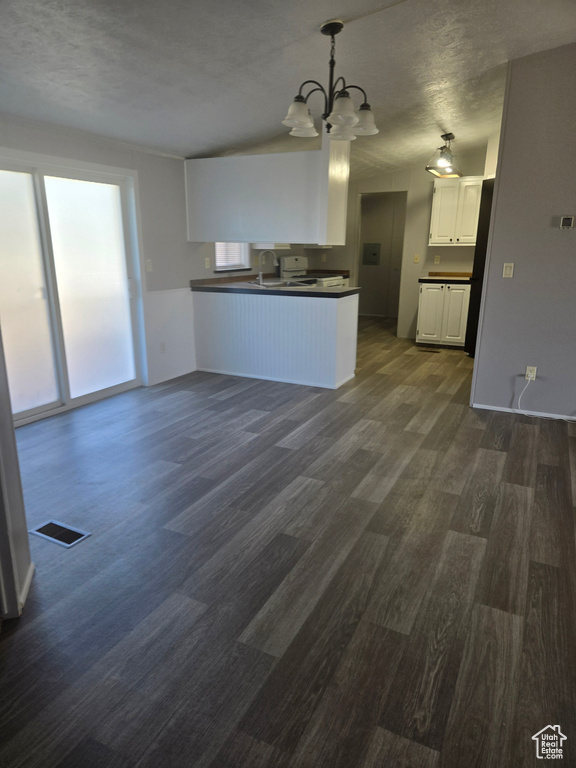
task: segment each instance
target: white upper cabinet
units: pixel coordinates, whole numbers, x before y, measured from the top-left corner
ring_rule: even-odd
[[[429,245],[475,245],[483,177],[463,177],[459,179],[439,179],[435,180],[430,230]]]
[[[346,216],[349,170],[349,142],[331,142],[326,139],[321,150],[298,152],[188,160],[185,164],[188,228],[188,240],[197,242],[306,243],[345,245]]]

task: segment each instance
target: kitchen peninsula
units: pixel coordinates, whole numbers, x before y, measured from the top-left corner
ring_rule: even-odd
[[[261,286],[247,281],[223,282],[215,281],[192,281],[197,365],[198,370],[336,389],[355,376],[359,288],[276,285]]]

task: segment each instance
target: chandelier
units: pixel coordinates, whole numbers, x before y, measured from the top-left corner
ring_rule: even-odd
[[[338,77],[334,82],[335,54],[335,35],[342,31],[344,25],[343,21],[337,19],[328,21],[321,25],[320,31],[331,38],[331,45],[329,67],[329,82],[327,91],[317,80],[307,80],[303,82],[282,123],[291,128],[290,135],[298,137],[313,137],[318,135],[308,105],[308,99],[314,92],[321,92],[324,97],[324,111],[321,118],[327,123],[327,130],[331,140],[352,141],[359,135],[373,135],[378,133],[373,114],[365,92],[359,85],[347,85],[344,77]],[[363,102],[356,113],[349,91],[358,90],[363,94]],[[303,94],[307,86],[311,87]]]

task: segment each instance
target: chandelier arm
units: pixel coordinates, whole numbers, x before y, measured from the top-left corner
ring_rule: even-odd
[[[346,90],[355,89],[361,91],[364,97],[364,102],[367,103],[367,97],[366,93],[362,87],[355,85],[349,85],[344,87]]]
[[[299,89],[299,95],[302,96],[302,91],[305,86],[309,84],[315,85],[316,87],[309,91],[305,97],[304,96],[306,103],[310,95],[315,92],[318,91],[322,92],[324,98],[325,112],[328,107],[328,97],[325,89],[322,84],[315,80],[307,80],[302,83]]]
[[[300,86],[299,90],[298,95],[302,95],[302,91],[304,87],[308,84],[312,84],[316,85],[318,89],[321,89],[325,94],[325,90],[323,86],[318,81],[310,79],[311,80],[304,81]]]
[[[324,101],[325,109],[327,108],[327,96],[324,88],[320,85],[320,86],[315,88],[308,92],[307,96],[305,97],[306,99],[306,104],[308,101],[308,97],[315,92],[320,92],[322,93],[324,97]]]
[[[344,77],[341,76],[337,78],[337,79],[334,83],[332,89],[332,95],[334,98],[336,94],[341,91],[347,89],[346,82]],[[338,87],[340,82],[342,83],[342,87],[340,88]]]

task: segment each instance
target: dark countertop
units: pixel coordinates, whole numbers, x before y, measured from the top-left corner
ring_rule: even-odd
[[[331,287],[305,286],[290,286],[262,287],[242,281],[243,282],[196,285],[191,285],[192,292],[208,292],[254,294],[281,296],[301,296],[305,297],[338,298],[357,294],[362,290],[358,287]]]
[[[451,284],[458,283],[470,283],[471,279],[470,277],[422,277],[417,281],[420,283],[441,283],[445,284],[447,283]]]

